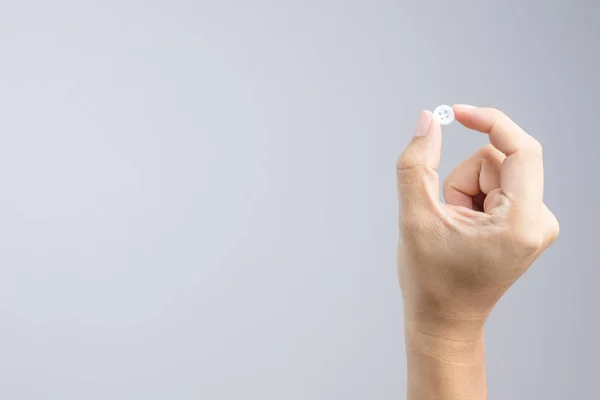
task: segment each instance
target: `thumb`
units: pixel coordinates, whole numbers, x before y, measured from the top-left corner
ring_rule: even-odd
[[[398,191],[401,209],[406,209],[418,204],[425,205],[439,203],[439,177],[436,171],[440,161],[441,145],[441,127],[430,111],[423,111],[419,117],[414,137],[398,159],[396,168],[397,172]]]

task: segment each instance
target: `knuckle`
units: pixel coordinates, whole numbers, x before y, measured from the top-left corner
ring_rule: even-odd
[[[500,110],[493,108],[489,108],[489,114],[494,121],[492,130],[496,129],[511,126],[513,123],[512,119],[504,112]]]
[[[396,167],[397,171],[401,171],[413,169],[417,168],[424,165],[423,157],[420,153],[412,151],[408,148],[403,151],[397,159],[396,163]]]
[[[543,147],[540,141],[532,136],[526,135],[522,144],[522,150],[530,154],[542,154],[543,150]]]
[[[532,137],[531,140],[530,147],[532,152],[541,156],[543,152],[543,147],[540,141]]]
[[[518,230],[514,232],[514,240],[515,244],[527,254],[534,254],[540,251],[543,247],[544,242],[544,238],[540,231],[536,229],[528,229],[526,230]]]
[[[489,156],[494,155],[497,150],[495,148],[492,144],[487,144],[479,149],[478,152],[479,155],[484,157],[488,157]]]
[[[409,155],[408,155],[404,152],[400,154],[400,155],[397,159],[396,163],[396,167],[397,171],[401,171],[410,168],[411,164],[412,166],[413,164],[410,159]]]
[[[543,163],[543,148],[541,144],[536,138],[530,137],[526,142],[520,151],[525,157],[525,159],[532,160],[536,160]]]
[[[422,184],[426,182],[435,181],[438,177],[437,172],[433,168],[426,166],[416,166],[411,163],[409,167],[397,168],[397,174],[399,181],[405,184]]]
[[[549,236],[550,242],[554,242],[559,237],[560,231],[560,225],[557,219],[553,217],[553,220],[549,228]]]
[[[489,144],[479,149],[476,155],[481,159],[486,162],[494,164],[501,164],[504,159],[505,159],[505,155],[497,149],[491,144]]]
[[[497,120],[502,121],[509,117],[502,111],[498,109],[490,107],[485,107],[484,110]]]

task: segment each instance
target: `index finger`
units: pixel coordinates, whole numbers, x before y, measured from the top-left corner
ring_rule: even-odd
[[[501,174],[501,186],[502,192],[530,217],[537,215],[541,210],[543,199],[543,166],[542,149],[540,143],[528,134],[506,115],[497,109],[489,108],[480,108],[462,105],[454,105],[455,119],[466,127],[475,130],[488,134],[492,145],[507,156],[502,165]]]

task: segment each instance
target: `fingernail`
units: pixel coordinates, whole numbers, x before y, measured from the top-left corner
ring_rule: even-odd
[[[418,121],[415,136],[426,136],[429,130],[432,120],[432,114],[427,111],[423,111],[420,115]]]
[[[471,105],[463,104],[458,104],[453,106],[453,108],[457,111],[467,111],[472,110],[478,108],[476,107]]]

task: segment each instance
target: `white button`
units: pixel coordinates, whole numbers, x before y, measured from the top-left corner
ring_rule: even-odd
[[[433,113],[441,125],[447,125],[453,122],[455,118],[453,108],[447,105],[441,105],[437,107],[436,108]]]

